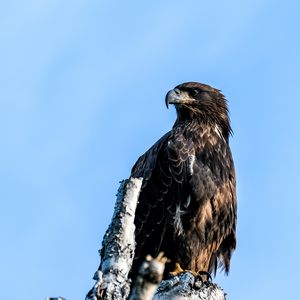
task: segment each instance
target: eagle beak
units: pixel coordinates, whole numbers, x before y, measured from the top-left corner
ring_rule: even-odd
[[[197,102],[195,99],[191,98],[189,94],[185,91],[182,91],[177,88],[174,89],[169,91],[166,96],[165,101],[165,103],[168,109],[169,104],[181,105],[188,106],[192,106],[198,103]]]
[[[165,101],[166,107],[169,108],[169,104],[177,104],[181,103],[182,99],[180,97],[180,90],[175,88],[175,89],[169,91],[166,96]]]

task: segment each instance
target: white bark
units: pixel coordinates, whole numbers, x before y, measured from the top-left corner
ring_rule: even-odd
[[[134,219],[136,207],[142,182],[142,178],[131,178],[128,180],[122,181],[118,191],[113,217],[108,229],[105,234],[102,244],[101,256],[102,260],[99,268],[94,277],[97,281],[93,289],[87,294],[87,299],[100,300],[98,299],[109,300],[120,300],[125,299],[128,297],[130,289],[130,283],[128,279],[128,274],[131,268],[135,249],[135,238],[134,234],[135,230]]]
[[[196,278],[191,272],[186,272],[179,275],[168,280],[165,280],[161,282],[155,295],[152,300],[165,300],[169,299],[180,300],[226,300],[226,295],[223,291],[218,285],[211,282],[202,282],[200,278]]]

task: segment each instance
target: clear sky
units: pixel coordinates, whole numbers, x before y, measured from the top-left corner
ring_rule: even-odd
[[[295,299],[294,290],[299,284],[300,211],[299,190],[299,151],[300,141],[299,100],[300,40],[299,1],[288,0],[204,1],[107,1],[11,0],[0,3],[0,194],[1,205],[0,214],[0,287],[2,299],[43,299],[48,296],[63,296],[70,300],[82,299],[93,284],[92,277],[99,264],[98,250],[104,233],[110,221],[119,180],[127,178],[135,160],[172,126],[175,118],[174,109],[167,110],[164,105],[164,96],[168,90],[185,81],[197,81],[210,84],[221,89],[229,101],[234,135],[231,141],[237,172],[238,196],[238,245],[233,257],[229,278],[219,274],[216,279],[228,293],[230,300]]]

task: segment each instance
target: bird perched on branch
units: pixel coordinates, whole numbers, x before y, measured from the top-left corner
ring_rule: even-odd
[[[148,254],[154,257],[163,251],[171,262],[167,267],[167,271],[173,271],[188,270],[194,273],[202,272],[215,273],[219,265],[228,273],[232,253],[236,246],[236,185],[234,165],[229,145],[229,137],[232,131],[228,114],[228,108],[226,100],[220,91],[208,85],[195,82],[187,82],[179,85],[167,93],[165,101],[167,108],[171,103],[175,106],[177,117],[173,128],[160,139],[143,155],[139,158],[132,170],[131,177],[144,177],[135,216],[136,233],[136,248],[134,261],[130,276],[134,279],[142,262]]]

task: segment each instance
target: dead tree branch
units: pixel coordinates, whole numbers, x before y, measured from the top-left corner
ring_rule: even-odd
[[[134,255],[135,245],[135,239],[134,234],[135,228],[134,221],[135,211],[142,182],[142,178],[129,178],[131,179],[122,181],[118,191],[113,217],[110,225],[104,236],[101,252],[101,262],[99,268],[94,277],[97,281],[94,287],[87,295],[87,299],[100,300],[98,299],[113,300],[120,300],[125,299],[128,297],[130,289],[130,283],[128,279],[128,274],[131,268]]]
[[[169,299],[182,300],[225,300],[226,298],[225,294],[221,288],[218,285],[211,282],[202,282],[200,278],[196,278],[191,272],[186,272],[167,280],[161,282],[155,295],[152,300],[165,300]]]

